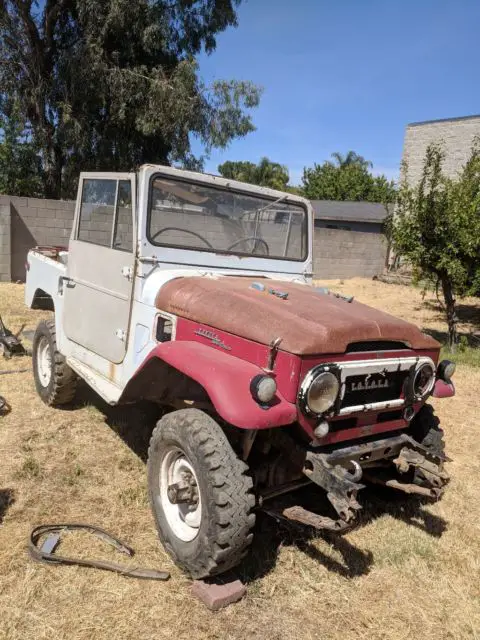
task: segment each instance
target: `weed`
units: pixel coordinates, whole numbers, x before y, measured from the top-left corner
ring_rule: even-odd
[[[17,477],[21,479],[36,479],[42,477],[42,469],[39,463],[33,456],[28,456],[24,461],[20,469],[17,473]]]

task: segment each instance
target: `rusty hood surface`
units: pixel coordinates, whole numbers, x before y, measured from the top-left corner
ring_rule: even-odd
[[[278,337],[282,337],[281,350],[300,355],[306,355],[344,353],[350,343],[368,341],[397,341],[405,343],[414,349],[436,349],[440,346],[434,339],[422,333],[415,325],[355,301],[349,302],[332,294],[320,293],[310,286],[261,278],[228,276],[215,278],[190,276],[172,279],[162,286],[156,297],[156,308],[265,345]],[[272,289],[277,292],[289,294],[286,300],[271,293]],[[255,283],[264,285],[264,292],[251,286]]]

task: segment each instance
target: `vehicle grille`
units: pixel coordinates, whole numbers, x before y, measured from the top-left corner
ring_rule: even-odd
[[[345,393],[342,401],[341,408],[345,407],[361,405],[369,403],[383,402],[400,398],[402,391],[404,382],[408,374],[407,370],[406,371],[390,372],[385,374],[357,375],[348,376],[346,380]]]

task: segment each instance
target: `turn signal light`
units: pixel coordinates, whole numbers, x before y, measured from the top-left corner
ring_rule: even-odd
[[[250,391],[254,399],[261,405],[268,404],[273,398],[277,390],[276,380],[270,376],[259,374],[253,378],[250,384]]]
[[[452,361],[446,359],[442,360],[438,366],[437,373],[438,377],[448,383],[455,372],[456,368],[456,363]]]

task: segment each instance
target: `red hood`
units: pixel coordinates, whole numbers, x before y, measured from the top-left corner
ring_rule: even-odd
[[[309,355],[333,353],[344,353],[350,343],[368,341],[394,341],[403,342],[414,349],[438,349],[440,345],[412,324],[355,301],[348,302],[331,294],[322,294],[309,286],[261,278],[225,276],[216,278],[204,277],[180,277],[167,282],[160,290],[156,298],[156,307],[162,310],[265,345],[278,337],[282,337],[281,350],[299,355]],[[269,289],[287,293],[288,297],[284,300],[270,293]],[[251,287],[252,283],[262,283],[265,288],[264,292]]]

